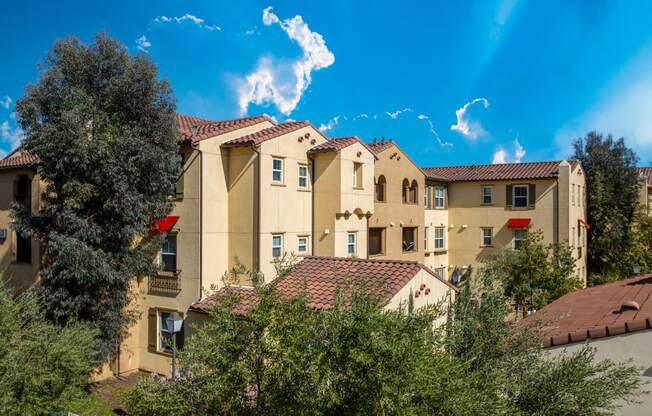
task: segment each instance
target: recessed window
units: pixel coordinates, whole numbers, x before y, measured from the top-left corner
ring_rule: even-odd
[[[415,204],[419,203],[418,202],[418,185],[416,181],[417,180],[413,180],[410,187],[409,191],[410,199],[410,203]]]
[[[492,246],[493,240],[492,242],[493,234],[493,229],[489,227],[483,227],[482,230],[482,245],[486,247]]]
[[[385,202],[386,200],[386,180],[384,176],[385,175],[380,175],[377,180],[375,186],[375,198],[377,202]]]
[[[402,183],[402,201],[405,205],[409,202],[409,198],[410,186],[409,181],[405,178]]]
[[[440,208],[440,209],[445,207],[445,191],[443,187],[435,187],[435,197],[434,195],[435,208]]]
[[[528,185],[514,185],[513,188],[513,206],[516,208],[528,208]]]
[[[158,315],[159,327],[159,341],[158,350],[164,352],[172,352],[172,347],[176,344],[177,347],[181,347],[182,343],[181,339],[183,336],[183,328],[178,332],[174,333],[174,329],[168,326],[168,320],[173,312],[169,311],[159,311]]]
[[[424,251],[427,251],[428,249],[428,235],[429,227],[424,227],[424,234],[423,247]]]
[[[300,164],[298,168],[298,186],[301,188],[308,188],[308,168],[306,165],[302,165]]]
[[[162,245],[160,255],[162,270],[166,272],[170,272],[175,273],[177,270],[177,234],[168,234],[165,238]]]
[[[299,254],[306,254],[308,251],[308,237],[306,236],[300,236],[298,239],[298,246],[297,250]]]
[[[276,183],[283,183],[283,159],[277,158],[273,158],[272,161],[272,181]]]
[[[376,255],[384,253],[384,240],[385,228],[369,228],[369,240],[368,249],[369,255]]]
[[[362,163],[354,162],[353,165],[353,187],[356,188],[362,188],[363,186],[363,181],[362,174],[363,172],[362,167]]]
[[[486,187],[482,187],[482,203],[485,204],[491,204],[493,203],[492,198],[492,188],[488,186],[484,186]]]
[[[417,232],[417,227],[403,227],[402,234],[402,247],[404,252],[412,252],[417,250],[416,244]]]
[[[21,263],[31,264],[32,260],[31,257],[31,238],[27,236],[22,236],[18,233],[16,233],[16,262]]]
[[[438,267],[440,268],[435,268],[434,271],[435,276],[443,280],[445,280],[445,276],[446,268],[444,267]]]
[[[434,232],[434,249],[437,250],[443,250],[445,247],[445,240],[444,227],[435,227]]]
[[[277,259],[281,258],[282,254],[283,236],[280,234],[275,234],[273,235],[272,236],[272,257],[273,259]]]
[[[523,242],[526,237],[527,230],[523,229],[516,229],[513,231],[513,235],[514,249],[516,249],[517,250],[521,248]]]
[[[348,233],[347,236],[347,253],[352,256],[356,255],[357,250],[356,243],[356,233]]]
[[[31,207],[30,206],[31,196],[31,182],[29,176],[24,174],[22,174],[17,176],[14,182],[14,199],[17,203],[22,205],[27,208]]]

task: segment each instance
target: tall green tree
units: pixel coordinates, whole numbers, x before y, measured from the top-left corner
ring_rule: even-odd
[[[574,143],[574,158],[581,162],[585,174],[586,182],[587,218],[591,228],[588,233],[588,268],[591,273],[607,273],[612,271],[627,248],[631,223],[638,208],[640,181],[636,166],[638,159],[635,153],[625,145],[623,138],[615,140],[611,135],[605,136],[596,132],[590,132],[583,138],[577,139]]]
[[[28,291],[14,298],[0,285],[0,333],[2,337],[0,344],[0,415],[50,415],[55,411],[65,409],[70,402],[86,395],[85,388],[90,381],[89,375],[97,359],[97,343],[98,331],[87,324],[71,322],[62,327],[46,321],[42,307],[33,293]]]
[[[136,276],[143,276],[154,272],[154,257],[160,240],[143,238],[153,221],[168,214],[172,207],[171,198],[180,167],[177,131],[175,125],[175,103],[169,83],[158,79],[156,66],[144,55],[133,56],[118,42],[103,33],[96,36],[94,43],[88,45],[73,37],[58,41],[48,55],[37,83],[27,86],[25,96],[17,102],[18,121],[25,133],[23,149],[39,158],[37,170],[46,187],[39,212],[33,214],[19,205],[13,209],[14,227],[23,234],[35,236],[43,245],[41,280],[42,298],[49,318],[63,325],[73,319],[96,324],[102,333],[102,359],[113,349],[133,317],[129,312],[130,284]]]

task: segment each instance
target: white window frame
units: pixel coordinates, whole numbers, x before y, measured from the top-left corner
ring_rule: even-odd
[[[493,190],[491,186],[483,186],[481,189],[482,194],[481,196],[482,200],[482,204],[488,205],[493,203]],[[487,202],[484,198],[488,196],[489,200]],[[487,196],[487,194],[485,191],[489,191]]]
[[[284,158],[274,157],[272,159],[272,182],[277,184],[281,184],[284,183]],[[280,162],[280,168],[275,168],[275,163],[276,161]],[[278,173],[279,175],[279,179],[275,179],[275,174]]]
[[[445,227],[434,227],[434,250],[437,251],[445,250],[446,246],[445,229]],[[438,234],[442,234],[439,237]]]
[[[493,246],[493,228],[491,227],[482,227],[481,230],[481,242],[483,247],[489,247]],[[487,238],[488,236],[489,242],[490,243],[487,243]],[[488,230],[489,234],[485,235]]]
[[[527,229],[514,229],[513,232],[513,247],[514,249],[518,249],[517,245],[521,246],[521,245],[516,243],[518,242],[522,244],[522,242],[526,237],[527,233]],[[522,233],[522,236],[519,238],[517,238],[517,235]]]
[[[162,271],[169,273],[176,273],[178,268],[178,235],[175,233],[168,233],[165,237],[165,241],[169,238],[174,238],[174,252],[170,251],[165,251],[166,241],[161,245],[161,249],[159,251],[159,262],[161,266]],[[174,263],[175,267],[174,270],[166,270],[165,268],[164,256],[174,256]]]
[[[428,249],[429,228],[430,227],[426,226],[424,228],[424,236],[423,247],[424,251],[427,251]]]
[[[445,188],[440,186],[436,186],[435,188],[434,199],[434,207],[438,209],[442,209],[445,208]],[[441,195],[437,195],[440,193],[441,191]]]
[[[512,208],[517,209],[527,209],[529,206],[529,185],[513,185],[512,188]],[[518,189],[525,189],[525,196],[518,196],[519,199],[525,198],[525,205],[523,206],[517,206],[516,202],[517,198],[516,191]]]
[[[305,164],[300,163],[298,166],[298,187],[301,189],[308,189],[309,187],[309,183],[308,178],[309,180],[308,166]],[[301,183],[302,180],[305,180],[305,184],[303,186]],[[302,169],[304,169],[306,173],[302,175]]]
[[[357,253],[357,233],[353,232],[348,232],[347,235],[347,254],[351,256],[355,256]]]
[[[283,234],[272,234],[271,249],[272,247],[272,259],[276,260],[281,258],[283,255]],[[275,245],[275,239],[278,238],[279,243]],[[275,250],[278,249],[278,255],[275,255]]]
[[[309,252],[309,236],[300,236],[298,237],[297,250],[298,254],[308,254]],[[306,241],[304,242],[306,243],[302,244],[302,240]],[[302,247],[303,245],[304,249],[302,251]]]
[[[429,207],[429,191],[431,187],[432,186],[426,185],[424,188],[424,206],[427,210]]]

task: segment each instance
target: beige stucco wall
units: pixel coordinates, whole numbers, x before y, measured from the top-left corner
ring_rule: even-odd
[[[424,258],[423,263],[431,269],[445,268],[445,272],[444,277],[448,279],[449,275],[448,265],[449,263],[448,246],[449,242],[449,212],[447,206],[443,209],[439,208],[434,208],[434,204],[430,204],[431,206],[424,209],[424,227],[428,228],[427,237],[427,245],[424,249]],[[443,227],[444,231],[444,250],[435,249],[435,227]],[[432,203],[432,195],[428,200]],[[443,186],[439,184],[431,186]]]
[[[618,362],[626,362],[631,359],[631,364],[639,368],[641,381],[645,383],[652,382],[652,356],[650,353],[650,347],[652,344],[652,330],[648,330],[616,336],[588,341],[588,345],[596,349],[595,360],[602,360],[609,359]],[[630,405],[621,402],[622,407],[616,410],[615,414],[619,416],[632,416],[647,415],[651,413],[652,405],[652,394],[638,396],[638,399],[643,403]],[[585,344],[577,343],[564,346],[550,348],[549,351],[553,357],[565,352],[571,353],[576,352]],[[649,385],[643,386],[643,390],[651,390]]]
[[[423,236],[424,218],[423,195],[425,183],[425,175],[397,146],[393,145],[378,154],[378,159],[375,164],[374,175],[377,180],[380,175],[384,175],[386,180],[386,202],[374,202],[374,213],[369,220],[369,228],[376,227],[385,228],[385,242],[384,253],[372,256],[373,258],[424,261]],[[411,182],[416,179],[418,186],[416,204],[402,202],[402,187],[404,178]],[[416,251],[404,252],[402,244],[403,239],[402,232],[402,227],[417,227],[416,244]]]

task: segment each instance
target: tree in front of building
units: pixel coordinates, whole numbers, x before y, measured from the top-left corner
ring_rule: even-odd
[[[638,207],[640,180],[636,167],[637,157],[633,150],[626,146],[623,138],[615,140],[611,135],[605,136],[595,132],[590,132],[583,138],[577,139],[574,143],[574,158],[581,162],[586,180],[586,196],[587,220],[591,227],[588,233],[588,256],[589,284],[592,278],[591,273],[607,274],[612,273],[630,275],[632,270],[619,270],[620,259],[627,250],[631,225]]]
[[[161,241],[144,237],[154,220],[168,214],[172,207],[171,196],[179,173],[178,136],[175,124],[175,103],[168,82],[157,79],[157,69],[147,56],[131,56],[124,46],[105,34],[99,34],[91,45],[87,45],[72,37],[58,41],[48,55],[37,83],[27,86],[25,96],[17,102],[18,121],[25,134],[22,149],[38,157],[37,172],[45,187],[39,212],[33,213],[18,204],[13,210],[14,228],[23,235],[33,235],[42,245],[40,280],[41,298],[48,317],[61,325],[77,320],[98,325],[102,339],[100,359],[104,359],[120,340],[133,316],[129,312],[131,283],[135,277],[154,273],[154,258]]]
[[[636,214],[632,222],[627,249],[618,262],[619,269],[623,271],[622,274],[626,276],[634,273],[634,268],[639,269],[640,274],[652,272],[652,217],[642,207]],[[602,275],[594,276],[594,283],[598,283],[607,282],[613,280],[613,274]],[[596,277],[603,279],[598,281]]]
[[[565,242],[544,244],[544,238],[541,230],[529,230],[518,249],[506,248],[483,259],[481,272],[490,274],[498,281],[502,282],[505,295],[513,301],[517,310],[517,317],[528,308],[538,309],[567,293],[582,287],[582,283],[575,275],[575,261],[570,246]]]
[[[342,289],[332,310],[320,311],[310,307],[304,294],[289,299],[279,297],[272,285],[255,289],[257,300],[243,316],[239,301],[243,299],[237,290],[217,303],[209,318],[187,342],[181,356],[182,377],[170,381],[146,376],[127,396],[129,415],[274,415],[297,414],[324,415],[415,415],[523,414],[532,415],[609,414],[618,400],[631,400],[636,396],[640,382],[635,367],[604,361],[595,363],[593,351],[587,346],[578,353],[563,354],[561,359],[549,359],[530,331],[518,330],[506,319],[508,310],[501,286],[493,283],[491,275],[484,274],[480,283],[475,282],[460,292],[451,310],[449,322],[437,328],[432,323],[442,315],[442,308],[435,306],[417,309],[387,310],[371,296],[362,283]]]
[[[66,409],[68,404],[77,399],[86,396],[85,388],[89,382],[89,374],[93,369],[98,355],[97,348],[98,331],[87,324],[71,322],[62,327],[48,322],[44,317],[45,313],[36,296],[29,292],[13,297],[0,285],[0,333],[2,337],[0,344],[0,415],[50,415],[56,411]]]

